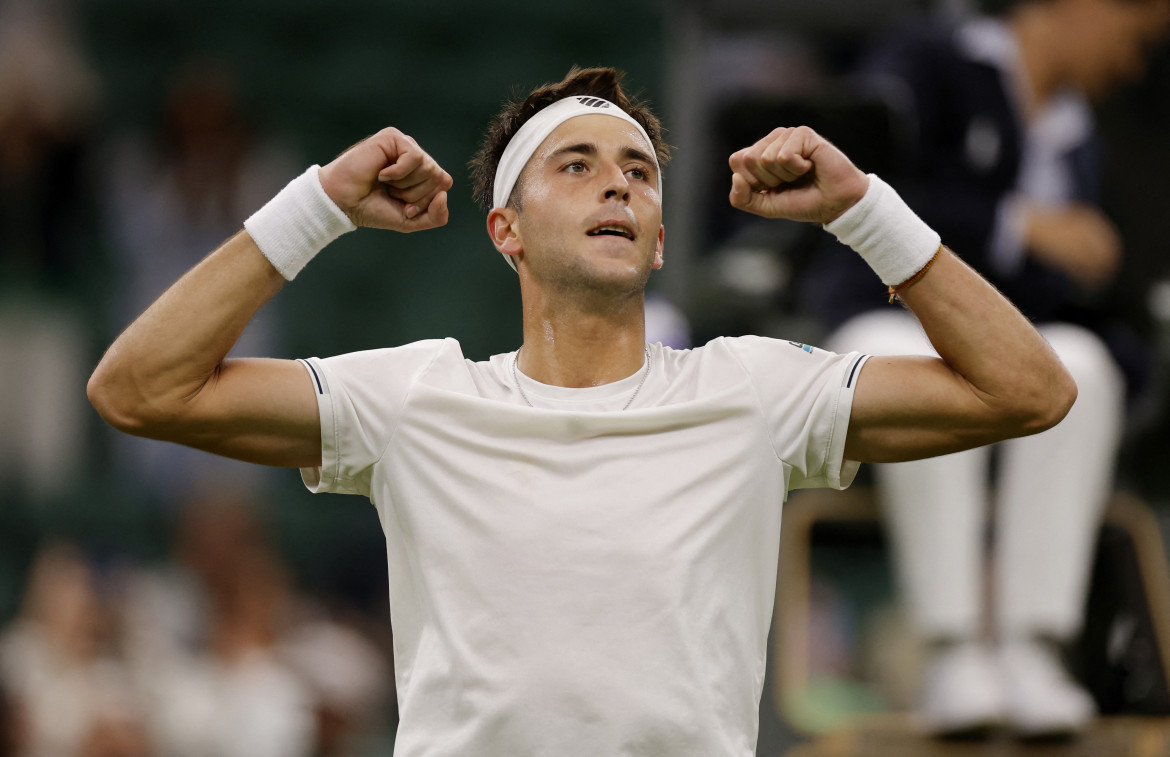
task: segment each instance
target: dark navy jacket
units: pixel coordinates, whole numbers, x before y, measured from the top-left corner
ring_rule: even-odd
[[[968,54],[959,40],[956,27],[926,23],[899,30],[878,47],[861,67],[858,83],[885,95],[901,128],[895,128],[899,172],[883,176],[921,217],[939,233],[946,244],[1004,292],[1033,322],[1071,322],[1086,326],[1102,336],[1132,380],[1143,373],[1144,350],[1132,333],[1102,312],[1093,299],[1062,273],[1026,256],[1009,274],[997,269],[991,258],[991,239],[1001,201],[1016,188],[1021,168],[1023,131],[1004,76],[998,67]],[[867,310],[891,306],[883,285],[856,254],[834,242],[812,265],[800,285],[800,306],[830,329]],[[1074,201],[1097,204],[1100,145],[1094,131],[1064,155]]]

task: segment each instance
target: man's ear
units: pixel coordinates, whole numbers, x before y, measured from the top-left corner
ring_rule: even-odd
[[[518,215],[515,209],[511,207],[497,208],[490,211],[487,218],[487,230],[496,249],[503,254],[515,256],[523,252],[523,244],[520,232]]]
[[[664,226],[660,225],[656,246],[654,259],[652,267],[656,270],[662,268],[664,261],[663,257],[664,243]]]

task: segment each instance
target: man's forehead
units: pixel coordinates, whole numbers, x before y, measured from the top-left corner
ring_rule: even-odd
[[[600,150],[612,149],[621,150],[631,149],[646,153],[648,158],[653,159],[654,149],[636,127],[623,119],[601,114],[588,114],[571,118],[556,127],[538,148],[538,154],[548,156],[566,147],[577,145],[591,145]]]

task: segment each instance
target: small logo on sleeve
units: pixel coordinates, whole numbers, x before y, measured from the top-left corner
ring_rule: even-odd
[[[789,344],[810,354],[814,351],[812,346],[794,341],[788,341]]]

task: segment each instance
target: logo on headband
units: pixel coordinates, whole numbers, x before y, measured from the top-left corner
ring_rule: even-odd
[[[585,96],[579,96],[575,99],[581,104],[588,107],[601,108],[608,108],[610,104],[606,100],[598,98]]]

